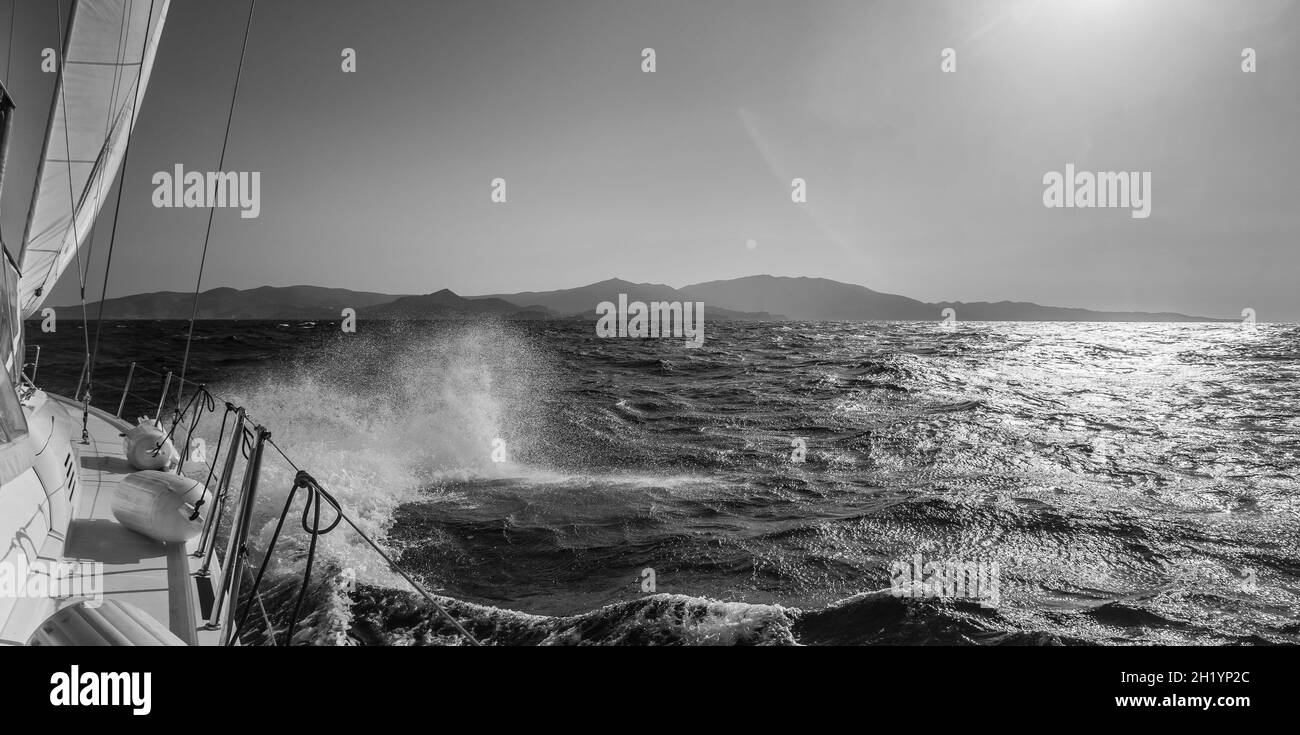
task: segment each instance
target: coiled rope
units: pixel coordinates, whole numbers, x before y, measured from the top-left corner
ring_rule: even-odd
[[[176,412],[170,428],[166,434],[157,444],[152,452],[152,456],[157,456],[165,444],[171,440],[177,427],[191,408],[197,406],[188,431],[186,450],[181,456],[180,463],[182,464],[188,455],[189,445],[204,410],[211,412],[215,411],[215,399],[204,385],[200,385],[184,408]]]
[[[188,520],[194,521],[199,518],[202,506],[205,504],[206,492],[210,485],[216,470],[216,457],[220,456],[224,441],[228,420],[231,414],[238,410],[233,404],[227,401],[225,405],[226,409],[224,413],[212,462],[209,465],[209,471],[203,485],[204,493],[196,503],[192,514]],[[192,426],[186,442],[190,441],[197,424],[197,419]],[[178,475],[183,470],[183,461],[178,468]],[[217,507],[222,507],[218,498]],[[228,487],[223,493],[223,497],[228,491]],[[232,435],[232,442],[237,441]]]
[[[317,538],[334,530],[342,520],[342,511],[337,501],[321,488],[307,472],[299,470],[296,475],[250,592],[250,603],[246,604],[242,615],[230,639],[232,644],[237,638],[239,631],[243,629],[252,606],[251,601],[258,598],[259,589],[279,537],[298,490],[305,489],[307,494],[301,517],[301,526],[309,538],[302,583],[295,601],[286,635],[286,645],[291,645],[305,595],[309,586],[316,550]],[[322,502],[329,504],[335,511],[335,518],[326,528],[320,528],[320,511]],[[274,631],[267,631],[270,638],[274,641]],[[309,526],[308,517],[312,513],[312,520]]]
[[[297,490],[307,489],[307,503],[303,508],[302,528],[310,536],[302,586],[299,591],[290,622],[286,642],[291,644],[301,606],[309,581],[314,558],[317,537],[333,531],[341,522],[345,523],[381,557],[394,572],[398,574],[467,640],[474,646],[482,645],[437,599],[403,569],[347,515],[337,500],[321,486],[317,480],[301,468],[272,440],[268,438],[268,442],[297,473],[291,490],[252,588],[252,596],[256,595],[276,542]],[[322,502],[333,508],[337,515],[326,528],[320,528],[320,509]],[[231,641],[234,641],[250,610],[247,606]],[[307,521],[309,510],[313,517],[311,525]]]

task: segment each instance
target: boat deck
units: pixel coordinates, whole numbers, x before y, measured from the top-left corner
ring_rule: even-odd
[[[92,407],[87,425],[89,436],[88,443],[79,445],[81,455],[80,482],[64,554],[65,561],[101,563],[103,575],[101,584],[105,600],[113,599],[136,606],[163,624],[188,645],[219,645],[218,632],[203,627],[212,599],[209,580],[219,577],[220,569],[214,558],[209,578],[198,578],[196,574],[203,561],[192,556],[198,545],[198,538],[182,545],[154,541],[117,523],[111,509],[113,494],[122,478],[134,471],[125,458],[121,434],[131,428],[131,424]],[[79,419],[82,406],[60,396],[50,396],[69,407],[70,413]]]

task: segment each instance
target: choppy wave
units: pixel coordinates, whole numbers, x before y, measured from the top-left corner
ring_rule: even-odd
[[[332,335],[321,325],[244,325],[238,336],[210,326],[196,347],[200,365],[226,367],[214,386],[273,430],[273,439],[321,481],[477,637],[498,645],[569,644],[1239,644],[1300,642],[1300,353],[1300,329],[1290,325],[962,324],[949,333],[932,324],[715,324],[703,348],[690,350],[671,340],[599,340],[580,324],[369,325],[358,335]],[[348,531],[324,536],[305,621],[295,640],[302,643],[457,644],[456,631]],[[891,565],[918,556],[929,562],[996,565],[1000,600],[993,608],[967,598],[905,599],[891,595]],[[296,530],[275,556],[271,616],[281,622],[295,594],[304,538]],[[292,474],[289,466],[269,460],[256,540],[265,544]]]

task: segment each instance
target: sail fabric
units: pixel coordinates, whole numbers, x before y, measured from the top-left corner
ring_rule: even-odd
[[[137,110],[144,98],[170,0],[78,0],[72,11],[37,180],[22,246],[19,303],[24,319],[35,314],[63,271],[72,263],[105,202],[121,164]]]

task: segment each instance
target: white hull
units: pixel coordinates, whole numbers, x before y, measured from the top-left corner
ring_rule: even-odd
[[[68,413],[80,414],[81,407],[67,399],[38,392],[25,404],[29,427],[28,450],[35,455],[33,467],[0,486],[0,537],[15,540],[0,561],[12,569],[29,569],[27,590],[33,587],[31,576],[46,574],[58,562],[88,578],[74,579],[69,586],[84,594],[71,596],[9,595],[0,593],[0,645],[24,645],[51,614],[90,595],[129,604],[150,615],[188,645],[217,645],[219,633],[204,626],[213,598],[209,581],[221,573],[215,558],[206,577],[196,575],[203,560],[194,557],[198,540],[176,545],[155,541],[125,528],[114,518],[111,508],[113,493],[122,478],[133,471],[125,459],[120,435],[132,426],[110,414],[91,407],[87,423],[88,443],[80,444],[80,424]]]

